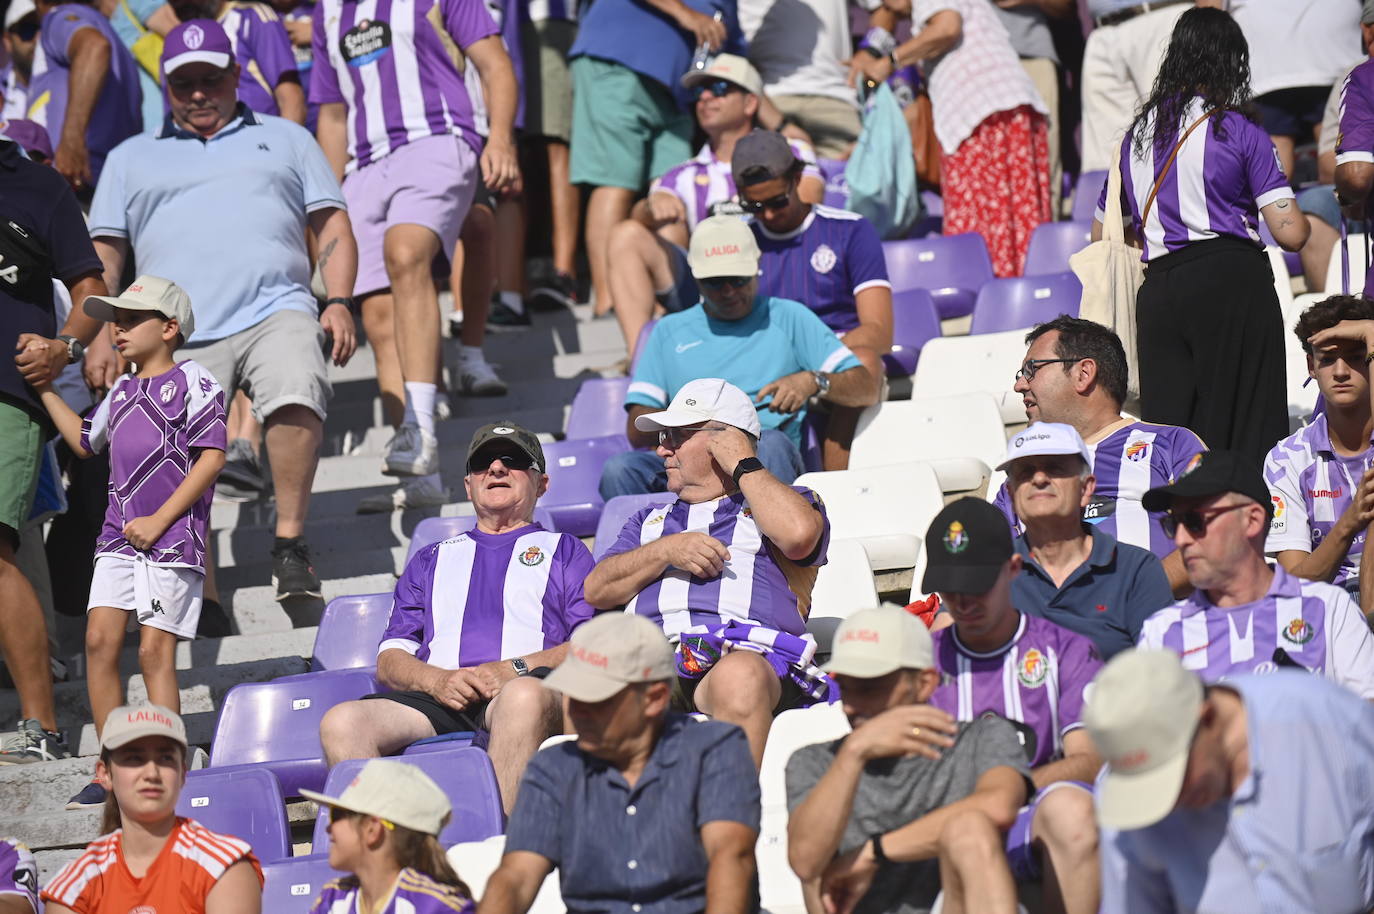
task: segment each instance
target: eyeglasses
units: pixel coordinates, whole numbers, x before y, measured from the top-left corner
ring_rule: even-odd
[[[728,287],[738,289],[745,287],[750,282],[753,277],[745,276],[723,276],[721,277],[710,277],[699,279],[698,282],[703,285],[714,290],[719,290]]]
[[[1071,364],[1082,360],[1082,357],[1073,357],[1071,358],[1041,359],[1027,360],[1015,374],[1015,380],[1019,381],[1023,379],[1028,382],[1034,378],[1040,367],[1050,364],[1065,363]]]
[[[336,806],[331,806],[329,809],[329,820],[331,825],[347,819],[363,815],[364,814],[353,810],[344,809]],[[394,824],[387,820],[377,816],[379,822],[388,830],[394,830]]]
[[[1180,525],[1197,539],[1205,535],[1209,524],[1220,515],[1242,508],[1250,507],[1250,503],[1236,504],[1204,511],[1195,509],[1177,514],[1173,512],[1166,513],[1160,521],[1164,531],[1170,538],[1174,537]]]
[[[693,102],[699,101],[703,94],[709,90],[714,97],[722,98],[733,92],[743,92],[742,87],[723,79],[719,79],[695,85],[690,91],[690,96]]]
[[[207,92],[217,89],[230,73],[228,69],[222,69],[197,78],[179,77],[168,75],[167,80],[168,87],[174,92],[181,94],[190,94],[198,89]]]
[[[741,200],[740,204],[742,209],[752,214],[757,214],[766,210],[780,210],[786,208],[791,203],[791,195],[789,191],[768,199],[759,201]]]
[[[726,427],[717,425],[694,428],[667,428],[659,430],[658,437],[659,445],[670,450],[677,450],[693,435],[701,431],[717,431],[722,430]]]
[[[480,475],[488,472],[493,460],[498,460],[509,470],[531,470],[534,465],[532,460],[527,456],[519,456],[510,454],[492,455],[484,460],[480,453],[470,460],[468,467],[468,473],[475,475]]]

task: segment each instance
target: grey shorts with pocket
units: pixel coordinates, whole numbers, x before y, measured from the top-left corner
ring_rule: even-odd
[[[208,370],[231,399],[235,389],[242,388],[252,401],[254,417],[261,422],[284,406],[302,405],[311,409],[323,420],[326,416],[326,404],[332,393],[324,351],[325,333],[316,316],[293,310],[281,310],[242,332],[208,343],[182,347],[177,353],[178,358],[193,359]]]

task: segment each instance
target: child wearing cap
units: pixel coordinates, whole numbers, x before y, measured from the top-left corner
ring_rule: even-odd
[[[118,297],[89,296],[82,306],[88,315],[114,324],[115,346],[137,371],[119,378],[94,412],[82,420],[49,385],[35,387],[55,426],[77,457],[88,457],[108,447],[110,454],[110,496],[104,524],[96,543],[95,564],[87,610],[86,650],[88,693],[98,736],[109,712],[122,701],[118,663],[129,614],[135,615],[141,625],[139,658],[150,701],[177,711],[180,707],[174,662],[177,638],[194,638],[200,613],[213,485],[226,458],[225,395],[209,372],[194,361],[175,362],[174,353],[194,328],[190,299],[176,284],[157,277],[141,276]],[[104,787],[92,782],[68,804],[69,810],[99,805],[105,801]]]
[[[211,831],[189,818],[177,816],[175,810],[186,778],[188,743],[182,718],[167,708],[146,704],[114,708],[103,722],[102,748],[96,775],[111,785],[100,837],[53,877],[41,893],[47,914],[130,914],[134,912],[204,914],[208,911],[231,911],[235,914],[260,914],[263,873],[247,842]]]
[[[441,789],[419,768],[402,762],[376,759],[367,762],[338,798],[302,789],[302,795],[329,808],[329,865],[352,874],[326,884],[310,910],[311,914],[353,914],[356,910],[375,914],[441,914],[470,911],[474,906],[469,889],[451,868],[437,837],[451,816],[451,804]]]

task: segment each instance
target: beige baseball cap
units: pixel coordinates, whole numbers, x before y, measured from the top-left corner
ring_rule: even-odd
[[[691,236],[688,260],[693,276],[698,279],[727,276],[756,276],[759,271],[760,252],[752,230],[741,217],[733,215],[716,215],[701,221]]]
[[[744,57],[727,53],[716,55],[705,68],[690,70],[681,77],[680,82],[684,88],[689,88],[700,83],[723,79],[741,87],[747,92],[757,95],[763,95],[763,86],[761,76],[753,65]]]
[[[1143,828],[1161,820],[1175,807],[1183,783],[1192,742],[1199,720],[1204,692],[1201,679],[1184,669],[1178,655],[1166,650],[1133,650],[1119,653],[1098,674],[1091,687],[1083,716],[1087,731],[1109,767],[1096,792],[1098,820],[1104,825],[1121,830]]]
[[[160,705],[142,704],[120,706],[110,712],[103,726],[101,744],[102,748],[112,750],[144,737],[159,736],[170,738],[186,747],[188,743],[184,722],[178,714]]]
[[[189,341],[194,331],[194,319],[190,298],[184,290],[172,281],[159,277],[145,274],[138,277],[118,296],[89,296],[84,300],[83,309],[88,316],[106,322],[114,321],[114,309],[153,311],[178,320],[183,338]]]
[[[881,607],[859,610],[850,614],[835,631],[831,660],[823,666],[824,672],[866,679],[878,678],[899,669],[928,669],[934,667],[933,644],[930,632],[922,621],[902,607],[886,602]]]
[[[668,680],[676,676],[675,653],[660,628],[646,617],[632,613],[612,611],[599,614],[577,628],[573,633],[566,659],[542,681],[545,687],[562,693],[580,702],[593,703],[609,699],[630,684]]]
[[[367,761],[337,798],[302,788],[301,795],[320,804],[376,817],[405,828],[437,836],[449,820],[452,808],[448,797],[432,779],[416,766],[395,760],[375,759]]]
[[[692,381],[683,386],[673,398],[666,410],[641,415],[635,418],[635,428],[642,432],[654,432],[666,428],[677,428],[714,420],[747,432],[757,438],[761,433],[761,425],[755,405],[743,390],[721,378],[705,378]]]

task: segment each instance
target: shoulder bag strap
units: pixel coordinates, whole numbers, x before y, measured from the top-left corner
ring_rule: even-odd
[[[1152,188],[1142,213],[1141,220],[1142,232],[1146,224],[1151,208],[1164,179],[1173,165],[1182,146],[1196,129],[1216,113],[1217,109],[1212,109],[1207,111],[1192,124],[1187,129],[1180,140],[1175,144],[1170,155]]]

